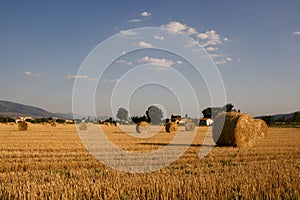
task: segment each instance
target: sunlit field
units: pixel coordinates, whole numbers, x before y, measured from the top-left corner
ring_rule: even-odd
[[[74,125],[58,125],[52,128],[49,124],[43,125],[29,124],[29,131],[18,131],[16,125],[0,124],[0,199],[300,199],[300,128],[270,128],[267,138],[259,142],[254,148],[215,147],[205,158],[199,159],[198,154],[207,130],[207,127],[200,127],[192,144],[180,158],[168,166],[157,171],[146,173],[131,173],[119,171],[106,166],[93,158],[85,148],[80,140]],[[102,128],[110,140],[116,145],[128,151],[147,152],[161,148],[172,140],[175,134],[170,134],[163,131],[150,138],[139,138],[128,135],[117,127],[103,125]]]

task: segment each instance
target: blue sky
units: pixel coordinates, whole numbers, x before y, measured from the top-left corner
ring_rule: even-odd
[[[293,112],[300,109],[299,75],[300,71],[300,1],[296,1],[161,1],[31,1],[1,1],[0,2],[0,66],[1,72],[0,87],[1,99],[37,106],[53,112],[72,112],[72,97],[73,85],[79,68],[86,57],[97,45],[113,35],[129,29],[144,27],[162,27],[171,29],[188,35],[199,42],[211,56],[220,72],[225,86],[227,101],[233,103],[237,109],[254,115],[258,115]],[[138,52],[134,55],[129,54],[113,64],[99,83],[95,101],[104,103],[98,103],[97,112],[101,115],[111,115],[109,106],[104,100],[120,80],[119,67],[144,63],[166,65],[170,67],[184,64],[178,57],[158,52],[145,51]],[[144,91],[139,90],[132,96],[133,100],[129,107],[133,115],[143,113],[142,107],[147,105],[138,104],[139,96],[147,99],[149,103],[158,103],[162,101],[168,113],[179,112],[173,104],[176,100],[169,91],[160,91],[155,84],[151,90],[149,85],[144,87]],[[200,110],[210,105],[205,83],[200,81],[197,88]],[[188,108],[182,113],[193,113],[193,108]],[[99,77],[90,77],[82,76],[81,79],[94,79]],[[168,98],[172,104],[168,105],[163,101]],[[150,101],[154,94],[160,97]],[[147,46],[147,42],[140,45]]]

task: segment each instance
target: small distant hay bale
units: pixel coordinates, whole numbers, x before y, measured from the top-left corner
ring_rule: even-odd
[[[177,132],[179,128],[177,123],[175,122],[168,122],[165,127],[166,132],[170,133],[175,132]]]
[[[139,133],[147,133],[150,127],[150,124],[148,122],[144,121],[140,122],[136,125],[136,132]]]
[[[193,131],[195,129],[195,125],[192,121],[188,121],[185,125],[185,130],[188,131]]]
[[[26,122],[22,121],[18,123],[18,130],[21,131],[27,131],[28,129],[28,124]]]
[[[88,125],[85,123],[80,123],[79,126],[79,130],[87,130],[88,129]]]
[[[261,120],[254,120],[250,114],[244,114],[236,112],[229,112],[227,113],[222,113],[218,115],[214,121],[213,132],[213,136],[215,141],[218,146],[227,146],[246,147],[250,147],[254,146],[258,139],[262,139],[266,137],[268,128],[265,123]],[[223,121],[224,125],[222,126]]]
[[[56,121],[55,123],[54,121],[50,123],[51,128],[52,127],[56,127],[57,126]]]

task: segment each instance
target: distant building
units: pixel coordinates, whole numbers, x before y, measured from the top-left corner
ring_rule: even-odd
[[[199,126],[208,126],[212,125],[214,121],[212,120],[214,119],[208,118],[200,118],[199,121]]]
[[[74,123],[74,120],[70,119],[66,119],[65,122],[66,123]]]
[[[187,118],[181,118],[180,122],[179,120],[179,125],[184,125],[190,120]]]
[[[29,116],[21,116],[17,118],[15,118],[15,122],[17,123],[22,121],[26,121],[27,119],[31,120],[33,118]]]

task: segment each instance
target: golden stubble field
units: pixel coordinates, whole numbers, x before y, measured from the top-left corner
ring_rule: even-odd
[[[28,132],[17,131],[17,125],[0,124],[0,199],[300,199],[300,129],[286,128],[269,128],[269,133],[266,139],[258,143],[254,148],[215,147],[205,158],[199,159],[198,154],[207,129],[203,127],[199,128],[193,143],[180,158],[168,166],[157,171],[146,173],[129,173],[116,170],[108,167],[93,158],[84,147],[77,133],[74,125],[59,125],[55,128],[48,125],[38,125],[30,124]],[[101,126],[110,140],[119,147],[129,151],[148,152],[162,147],[172,139],[174,135],[163,132],[150,138],[142,139],[126,135],[119,128],[111,126]]]

